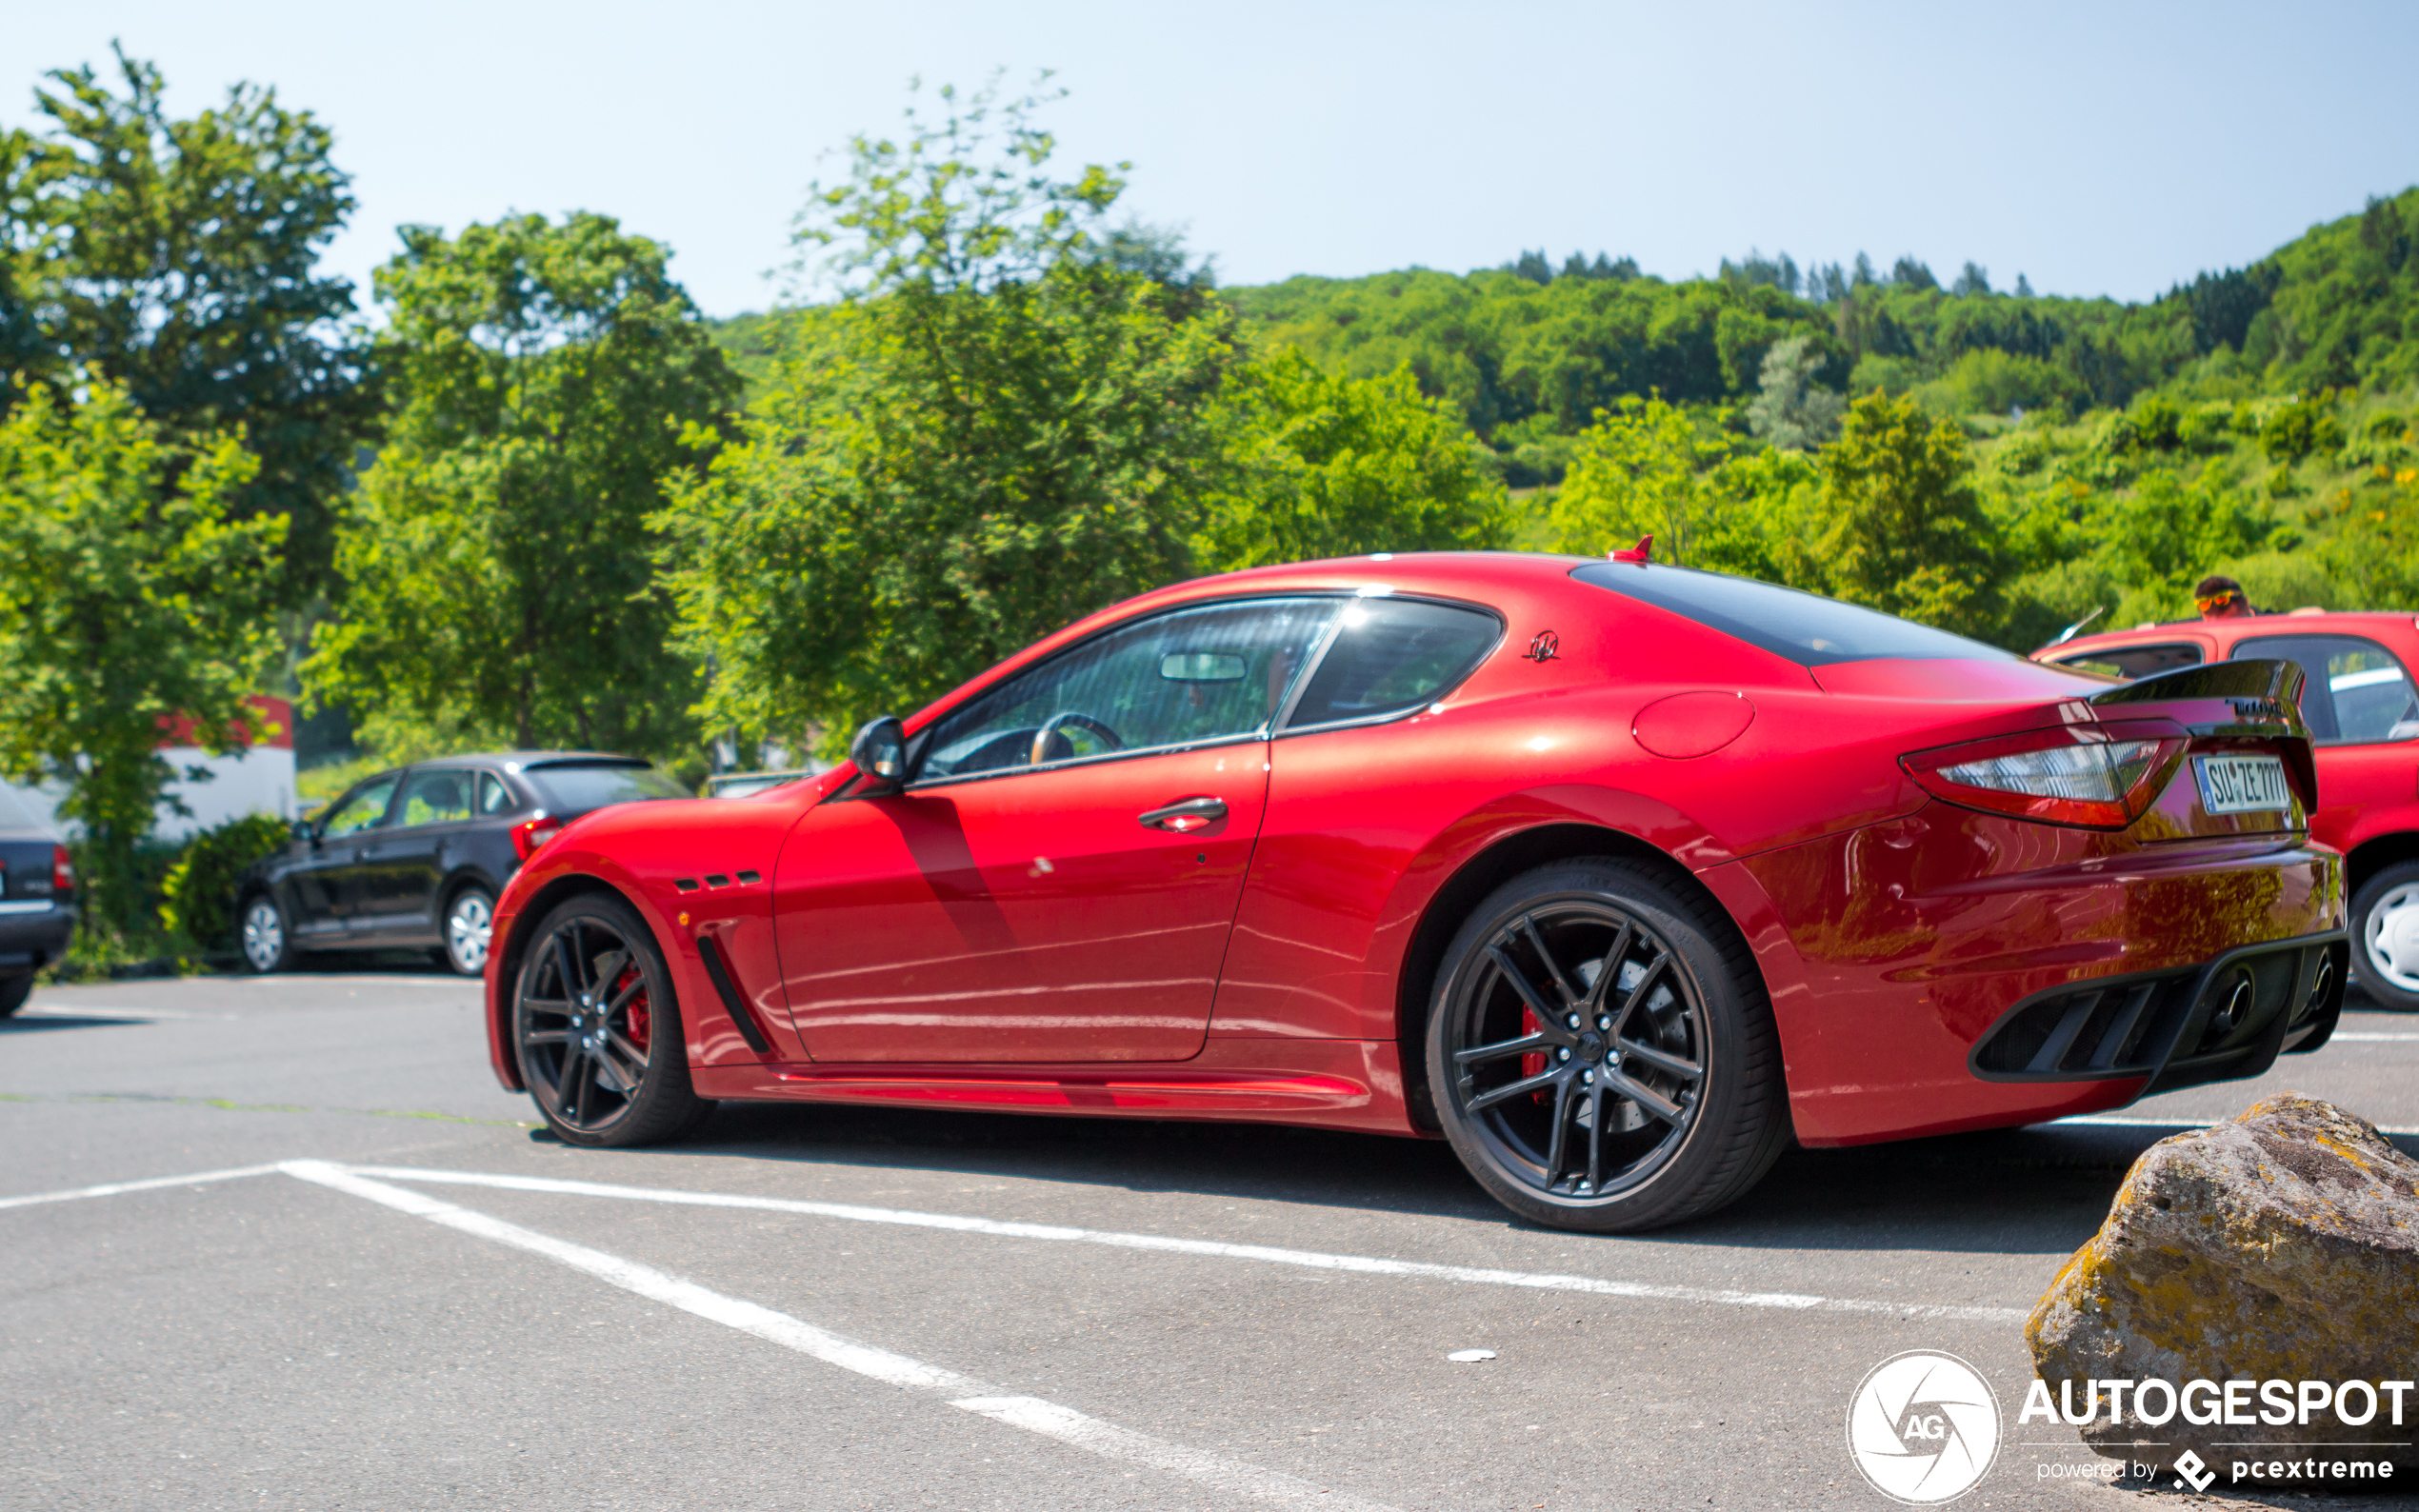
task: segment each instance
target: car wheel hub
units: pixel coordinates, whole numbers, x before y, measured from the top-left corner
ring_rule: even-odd
[[[2365,943],[2371,964],[2389,984],[2405,991],[2419,992],[2419,883],[2393,888],[2371,908],[2367,924]]]

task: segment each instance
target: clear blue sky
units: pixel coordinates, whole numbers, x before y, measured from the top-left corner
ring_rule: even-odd
[[[19,4],[0,30],[0,123],[28,124],[32,86],[45,69],[106,57],[112,36],[164,67],[179,112],[200,109],[239,78],[265,82],[330,122],[362,204],[330,260],[363,285],[405,221],[459,226],[512,210],[598,209],[676,249],[675,271],[710,313],[764,307],[803,190],[850,134],[894,124],[910,76],[972,85],[993,69],[1053,68],[1073,95],[1051,112],[1069,159],[1133,161],[1132,210],[1184,229],[1230,284],[1422,265],[1457,270],[1502,262],[1528,246],[1634,255],[1649,271],[1684,277],[1754,246],[1809,261],[1916,253],[1946,279],[1971,258],[2003,288],[2023,271],[2039,290],[2146,298],[2203,268],[2236,264],[2419,178],[2419,136],[2409,105],[2419,66],[2419,5],[1223,5],[631,3],[430,0],[405,6],[88,0],[79,6]]]

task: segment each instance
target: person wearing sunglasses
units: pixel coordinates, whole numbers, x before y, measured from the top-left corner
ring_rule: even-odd
[[[2202,579],[2195,591],[2195,605],[2203,620],[2255,616],[2259,612],[2251,605],[2240,583],[2229,577],[2212,575]]]

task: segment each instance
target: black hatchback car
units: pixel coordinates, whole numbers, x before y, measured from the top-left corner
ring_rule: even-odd
[[[309,823],[298,824],[291,846],[248,868],[238,885],[237,911],[244,960],[257,972],[283,969],[304,951],[429,946],[442,963],[466,975],[479,975],[486,965],[494,899],[512,871],[567,823],[591,810],[622,803],[694,796],[643,759],[589,753],[509,752],[449,758],[381,772],[355,785]]]
[[[52,828],[26,807],[9,788],[0,786],[0,1019],[11,1016],[30,999],[38,970],[67,954],[77,920],[73,869],[64,842]]]

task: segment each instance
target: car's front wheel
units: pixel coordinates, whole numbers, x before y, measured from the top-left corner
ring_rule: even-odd
[[[1609,1233],[1669,1224],[1711,1211],[1746,1194],[1783,1150],[1789,1126],[1775,1028],[1759,973],[1745,943],[1712,904],[1689,896],[1653,866],[1609,858],[1548,865],[1511,880],[1481,904],[1446,951],[1429,1027],[1427,1066],[1445,1134],[1478,1183],[1518,1215],[1554,1226]]]
[[[474,885],[462,887],[450,899],[445,912],[443,927],[443,962],[457,974],[475,977],[483,973],[489,956],[493,916],[493,897],[483,888]]]
[[[253,895],[244,903],[239,923],[239,945],[246,965],[256,973],[269,973],[284,969],[291,964],[292,946],[285,914],[273,898],[265,893]]]
[[[2380,1007],[2400,1011],[2419,1011],[2419,862],[2406,862],[2382,869],[2360,886],[2353,899],[2349,925],[2353,947],[2351,954],[2354,980]]]
[[[600,1147],[627,1147],[671,1138],[710,1106],[692,1092],[678,1008],[667,965],[646,924],[626,902],[595,893],[569,899],[547,914],[530,936],[514,988],[512,1022],[522,1076],[550,1129],[566,1144]]]

